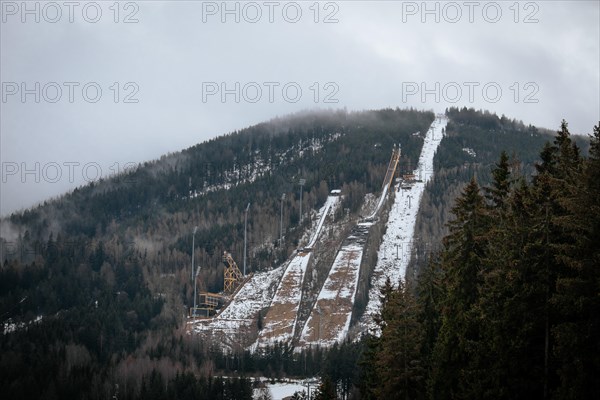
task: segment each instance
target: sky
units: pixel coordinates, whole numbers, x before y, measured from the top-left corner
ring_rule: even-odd
[[[598,1],[459,1],[455,2],[423,1],[263,1],[251,2],[151,1],[44,2],[1,1],[0,6],[0,78],[2,85],[0,108],[0,216],[27,208],[84,184],[123,171],[136,164],[275,117],[304,110],[345,108],[351,110],[408,107],[441,112],[451,106],[485,109],[541,127],[557,130],[563,117],[574,134],[589,134],[600,119],[600,9]]]

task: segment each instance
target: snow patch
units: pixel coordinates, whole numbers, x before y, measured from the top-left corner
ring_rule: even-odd
[[[298,312],[302,297],[302,288],[306,271],[312,255],[312,249],[320,236],[327,218],[336,207],[339,200],[339,196],[329,196],[325,204],[319,211],[320,218],[312,237],[307,246],[297,252],[289,263],[280,282],[276,293],[272,300],[267,314],[264,319],[264,325],[257,342],[258,347],[281,342],[288,342],[293,339],[297,322]]]
[[[389,213],[386,232],[382,240],[378,253],[378,260],[371,279],[371,289],[369,293],[369,300],[364,314],[360,322],[364,329],[376,334],[380,333],[377,325],[373,320],[373,316],[379,313],[381,305],[380,296],[380,290],[384,285],[388,276],[393,285],[397,286],[398,282],[405,277],[406,269],[410,261],[413,245],[415,224],[422,196],[428,181],[434,176],[433,159],[443,136],[442,131],[448,125],[446,116],[437,118],[431,126],[426,135],[419,161],[419,167],[414,171],[414,175],[419,177],[421,181],[417,181],[407,189],[400,189],[397,185],[393,204]]]

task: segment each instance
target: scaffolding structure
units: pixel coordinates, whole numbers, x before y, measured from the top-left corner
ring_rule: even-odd
[[[225,264],[224,279],[224,293],[229,295],[233,294],[236,290],[243,282],[243,275],[239,269],[237,265],[233,259],[230,253],[224,251],[223,256],[223,263]]]

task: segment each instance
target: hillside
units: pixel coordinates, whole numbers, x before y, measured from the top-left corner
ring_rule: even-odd
[[[0,343],[0,388],[16,397],[36,397],[49,390],[61,399],[88,392],[91,398],[106,398],[119,384],[121,398],[139,398],[146,384],[181,383],[188,372],[197,386],[212,384],[201,379],[214,375],[311,376],[323,373],[344,384],[346,395],[358,379],[355,366],[366,345],[364,334],[375,330],[387,276],[396,288],[404,275],[413,288],[441,247],[455,200],[473,176],[485,187],[501,151],[509,153],[512,173],[530,181],[544,143],[553,140],[551,132],[480,110],[448,109],[444,119],[429,112],[393,109],[356,112],[336,111],[306,112],[276,119],[222,136],[136,167],[127,173],[94,183],[2,220],[0,293],[3,333]],[[244,252],[244,212],[248,203],[248,281],[217,318],[185,324],[194,293],[191,275],[192,232],[197,225],[194,242],[199,289],[214,292],[223,291],[222,251],[230,252],[241,268]],[[389,175],[390,151],[402,145],[395,174]],[[572,138],[585,155],[589,144],[582,138]],[[301,217],[298,180],[304,179]],[[249,381],[218,383],[246,387]],[[340,188],[340,196],[330,194],[330,190]],[[414,175],[399,182],[394,177]]]
[[[337,218],[346,210],[354,216],[359,209],[366,193],[379,190],[393,144],[403,143],[402,163],[410,164],[417,158],[423,141],[415,132],[425,132],[433,119],[433,113],[410,110],[385,110],[360,112],[328,111],[297,114],[241,130],[141,165],[125,174],[94,183],[3,220],[1,242],[3,265],[0,282],[0,307],[5,334],[2,339],[4,383],[18,382],[14,390],[42,388],[57,380],[57,375],[49,374],[34,387],[16,376],[37,378],[42,371],[55,371],[83,384],[99,374],[108,374],[139,383],[139,376],[153,367],[171,365],[173,373],[184,369],[193,353],[168,362],[160,357],[147,359],[148,352],[157,355],[155,347],[163,338],[170,338],[184,319],[184,305],[193,303],[193,286],[190,281],[192,234],[194,226],[200,227],[195,236],[195,261],[200,268],[200,290],[220,291],[223,287],[222,251],[229,250],[240,265],[243,258],[243,226],[245,205],[251,203],[248,215],[248,271],[259,271],[277,266],[294,250],[312,218],[312,210],[324,204],[330,189],[341,188],[343,195]],[[304,178],[303,210],[306,217],[299,226],[299,178]],[[283,244],[278,244],[281,193],[287,194],[283,206]],[[34,361],[27,349],[32,343],[49,357]],[[83,373],[76,376],[65,365],[83,365]],[[91,389],[103,393],[108,388],[95,386]]]
[[[461,191],[474,175],[482,187],[491,183],[491,171],[497,163],[500,152],[505,151],[510,158],[511,168],[516,175],[520,175],[529,180],[535,172],[535,165],[539,160],[539,150],[554,139],[555,131],[524,124],[520,121],[512,120],[504,116],[499,117],[495,114],[464,108],[449,108],[446,113],[449,118],[448,128],[435,156],[432,174],[433,178],[426,188],[420,205],[411,252],[408,256],[411,260],[408,268],[407,279],[415,281],[419,272],[427,262],[430,254],[434,253],[440,249],[443,237],[448,234],[447,225],[451,218],[451,206]],[[573,139],[583,154],[587,154],[590,142],[584,137],[573,135]]]

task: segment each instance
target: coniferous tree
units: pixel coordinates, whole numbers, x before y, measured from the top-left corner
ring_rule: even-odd
[[[337,400],[336,388],[330,377],[327,375],[325,375],[318,389],[314,398],[316,400]]]
[[[569,215],[564,205],[565,189],[572,183],[581,167],[578,147],[571,141],[566,122],[563,120],[553,144],[544,148],[541,155],[542,162],[538,167],[538,174],[534,177],[531,194],[533,202],[537,204],[531,223],[530,239],[524,250],[532,257],[529,265],[532,269],[532,275],[525,288],[531,294],[530,307],[538,311],[536,315],[531,315],[531,321],[537,324],[537,333],[543,336],[542,391],[543,398],[548,398],[557,385],[556,366],[552,350],[554,344],[551,332],[552,326],[558,322],[559,317],[550,301],[555,294],[558,281],[568,270],[561,256],[565,249],[573,244],[573,240],[559,224]],[[534,346],[532,350],[532,359],[538,358],[542,352],[540,348],[536,351]]]
[[[496,166],[492,171],[492,183],[490,187],[485,188],[486,198],[490,201],[493,208],[502,208],[510,190],[511,183],[510,174],[509,159],[506,152],[502,150],[499,161]]]
[[[378,386],[380,382],[377,372],[376,363],[377,356],[381,350],[381,339],[373,335],[369,334],[365,337],[363,337],[365,349],[358,363],[358,367],[360,368],[360,373],[358,387],[361,395],[361,399],[368,400],[374,400],[378,398],[376,392]]]
[[[375,361],[379,384],[375,391],[378,398],[417,399],[425,397],[425,371],[422,358],[423,331],[419,318],[419,310],[415,299],[412,294],[401,281],[397,290],[392,292],[384,307],[384,316],[381,339],[381,346]]]
[[[441,307],[444,296],[443,274],[438,260],[432,257],[419,276],[416,290],[417,292],[417,299],[420,312],[420,320],[423,330],[423,338],[422,353],[426,368],[430,367],[433,350],[441,324]]]
[[[444,239],[444,248],[441,259],[441,264],[445,278],[446,294],[442,309],[442,324],[434,350],[432,373],[430,380],[430,394],[435,399],[468,397],[469,393],[479,388],[473,386],[474,377],[470,368],[473,359],[475,345],[479,340],[479,331],[475,309],[478,299],[478,288],[481,278],[482,262],[485,252],[486,244],[487,220],[484,199],[480,192],[479,186],[473,178],[463,191],[452,210],[455,218],[449,225],[450,234]]]
[[[592,398],[600,394],[600,384],[597,378],[600,371],[600,273],[600,125],[595,127],[590,140],[590,155],[579,170],[576,163],[571,163],[570,168],[575,171],[573,179],[564,182],[565,195],[560,200],[561,204],[567,211],[567,215],[558,221],[558,225],[565,230],[570,240],[563,246],[559,257],[566,267],[565,271],[557,278],[556,291],[552,297],[552,303],[556,308],[560,321],[553,327],[552,332],[555,345],[553,351],[558,367],[559,386],[556,392],[556,398],[571,399]],[[568,147],[563,152],[568,154]],[[571,154],[577,153],[575,148]]]

